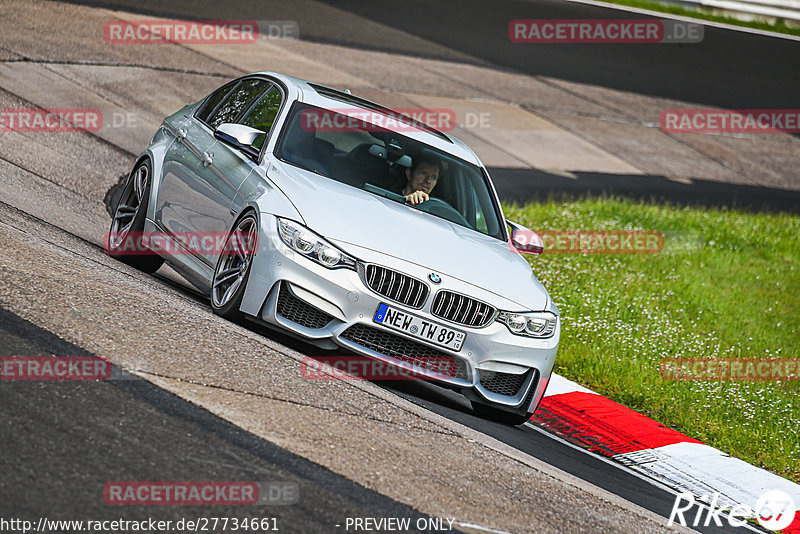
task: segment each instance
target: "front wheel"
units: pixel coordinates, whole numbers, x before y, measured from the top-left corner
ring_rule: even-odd
[[[240,307],[255,252],[255,246],[258,228],[256,217],[253,212],[248,212],[239,219],[227,236],[225,246],[221,253],[217,263],[212,281],[211,296],[211,307],[215,313],[230,320],[234,320],[241,317]]]
[[[105,247],[108,254],[129,265],[149,274],[156,271],[165,262],[159,255],[143,246],[143,233],[151,186],[152,165],[149,160],[145,159],[136,166],[131,173],[121,194],[114,213],[110,229],[105,242]]]
[[[526,422],[533,416],[533,413],[521,414],[509,412],[483,404],[476,402],[471,402],[472,408],[479,417],[497,422],[503,424],[515,426],[524,424]]]

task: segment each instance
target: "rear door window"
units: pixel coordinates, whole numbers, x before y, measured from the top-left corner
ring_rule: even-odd
[[[270,82],[260,79],[250,79],[242,81],[233,91],[231,91],[224,100],[210,116],[205,122],[213,129],[224,123],[235,123],[239,118],[259,96],[271,86]]]
[[[216,109],[222,101],[239,82],[232,82],[217,90],[208,97],[200,110],[196,114],[197,119],[207,123],[209,117]]]

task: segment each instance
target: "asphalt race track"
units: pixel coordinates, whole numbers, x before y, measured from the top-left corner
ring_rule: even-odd
[[[163,116],[249,69],[222,50],[174,46],[168,49],[113,50],[91,33],[104,20],[124,15],[209,20],[242,19],[298,21],[302,41],[269,48],[264,56],[280,64],[326,65],[325,80],[349,82],[371,98],[418,103],[416,97],[514,103],[553,122],[565,139],[578,138],[595,148],[587,168],[539,167],[520,149],[502,146],[471,130],[463,133],[490,156],[489,167],[503,199],[524,200],[562,193],[574,195],[614,193],[638,198],[659,197],[680,204],[726,205],[796,212],[800,203],[796,135],[765,139],[776,160],[741,163],[753,153],[737,149],[740,139],[715,139],[696,144],[658,133],[651,123],[654,111],[677,103],[737,109],[797,108],[800,58],[799,42],[709,27],[698,45],[552,45],[524,53],[506,37],[508,21],[519,18],[629,18],[631,14],[563,1],[321,2],[143,2],[8,2],[0,10],[0,108],[107,106],[141,118],[134,127],[91,134],[0,133],[0,356],[99,356],[114,362],[113,380],[97,382],[0,382],[0,518],[179,520],[204,517],[276,518],[280,532],[346,532],[346,518],[452,519],[454,532],[678,532],[690,530],[666,526],[676,495],[669,488],[567,443],[531,424],[510,428],[475,417],[464,397],[424,382],[302,381],[298,362],[326,353],[257,325],[228,323],[213,315],[206,300],[167,267],[149,277],[106,256],[101,245],[116,187]],[[105,483],[123,481],[261,481],[297,484],[299,498],[295,504],[251,506],[109,506],[102,497]],[[520,102],[481,73],[490,70],[502,76],[530,77],[550,100]],[[592,110],[570,114],[559,103],[572,99]],[[761,530],[759,528],[696,527],[708,533]],[[603,123],[609,112],[619,117]]]
[[[384,52],[483,65],[533,76],[548,84],[552,78],[566,84],[568,95],[561,102],[578,95],[593,102],[610,96],[603,92],[587,95],[579,87],[583,84],[648,97],[663,102],[691,102],[696,106],[734,109],[791,109],[797,104],[800,73],[794,66],[800,63],[800,47],[796,41],[706,26],[702,43],[692,44],[626,46],[617,44],[540,44],[534,49],[508,42],[507,26],[512,19],[636,19],[636,14],[559,0],[443,1],[434,3],[417,0],[396,4],[388,0],[364,2],[358,0],[328,1],[329,10],[314,10],[314,4],[212,2],[177,0],[165,4],[156,0],[138,2],[118,0],[109,2],[74,2],[150,15],[205,20],[223,19],[298,20],[303,40]],[[517,201],[554,195],[613,194],[637,198],[662,198],[678,204],[696,204],[797,212],[800,205],[799,178],[790,165],[782,168],[779,189],[766,182],[753,170],[742,170],[747,176],[741,184],[723,180],[705,180],[691,174],[692,184],[672,180],[672,169],[649,171],[650,180],[644,183],[635,176],[618,173],[576,173],[579,179],[566,179],[543,169],[523,170],[487,164],[502,198]],[[557,116],[562,113],[594,118],[596,111],[580,108],[552,111],[545,102],[518,100],[524,108],[540,111],[550,120],[562,118],[565,128],[579,127],[569,119]],[[649,120],[636,103],[614,98],[611,106],[616,122],[642,123]],[[584,125],[581,134],[593,141],[613,146],[618,131],[605,125],[590,133]],[[640,151],[642,160],[665,156],[656,142]],[[693,147],[711,159],[725,161],[725,149]],[[483,88],[486,97],[510,98],[500,89]],[[417,89],[410,80],[409,91]]]
[[[5,499],[3,516],[74,517],[75,510],[81,510],[81,515],[102,520],[147,518],[147,507],[130,506],[115,510],[96,498],[111,475],[117,480],[139,479],[144,480],[251,480],[295,483],[305,497],[295,505],[272,506],[265,515],[249,511],[245,514],[231,506],[214,509],[217,516],[275,517],[281,530],[324,531],[339,522],[342,515],[355,516],[422,517],[412,509],[373,492],[251,434],[143,380],[120,371],[118,379],[99,384],[52,382],[32,386],[22,382],[4,384],[2,410],[4,441],[2,467],[4,474],[2,485]],[[0,355],[39,355],[92,356],[88,353],[0,308]],[[157,515],[161,521],[208,515],[201,507],[172,507]]]
[[[303,39],[369,49],[425,55],[442,59],[462,58],[466,55],[480,61],[534,75],[541,75],[655,96],[735,109],[766,108],[790,108],[798,102],[796,88],[800,82],[800,74],[793,66],[800,62],[800,50],[795,42],[709,27],[705,27],[705,39],[697,46],[679,45],[664,47],[656,45],[624,48],[614,44],[569,46],[547,45],[533,53],[523,53],[506,38],[508,22],[514,19],[560,19],[633,18],[632,14],[591,6],[554,0],[517,1],[503,0],[489,2],[448,0],[435,3],[413,0],[399,4],[386,0],[367,2],[349,0],[324,2],[343,11],[392,28],[420,39],[391,38],[370,27],[347,27],[348,17],[330,19],[280,2],[242,3],[176,0],[172,2],[115,0],[107,2],[75,2],[88,5],[116,8],[139,13],[202,20],[225,19],[248,19],[299,20]],[[435,43],[443,48],[432,49],[427,43]]]

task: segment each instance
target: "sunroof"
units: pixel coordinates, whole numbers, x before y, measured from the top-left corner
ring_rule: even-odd
[[[370,101],[339,90],[317,84],[309,83],[310,86],[320,95],[339,100],[340,101],[383,113],[399,121],[413,126],[421,130],[431,133],[448,142],[452,143],[452,141],[448,136],[424,123],[403,114]]]

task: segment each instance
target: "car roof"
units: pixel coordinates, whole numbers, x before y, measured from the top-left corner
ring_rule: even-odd
[[[404,129],[401,134],[434,147],[442,151],[477,165],[482,166],[481,162],[470,148],[458,139],[424,124],[384,106],[341,90],[272,71],[263,71],[254,74],[263,75],[275,78],[283,83],[289,91],[289,98],[312,105],[328,109],[341,109],[345,106],[352,107],[360,107],[368,110],[385,114],[409,125],[408,130]]]

